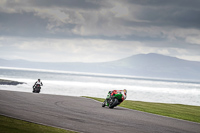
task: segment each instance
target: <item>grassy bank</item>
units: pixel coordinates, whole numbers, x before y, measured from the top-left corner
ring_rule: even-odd
[[[3,116],[0,115],[0,133],[76,133],[72,131],[69,131],[62,129],[52,127],[48,126],[41,125],[33,123],[20,120],[16,119]]]
[[[182,104],[173,104],[155,103],[146,102],[136,101],[126,100],[119,106],[135,110],[151,113],[166,116],[181,119],[200,123],[200,106],[180,105]],[[88,97],[86,98],[91,98],[101,102],[103,102],[105,99],[100,98]]]

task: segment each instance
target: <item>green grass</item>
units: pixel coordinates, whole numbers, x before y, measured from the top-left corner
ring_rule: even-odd
[[[186,120],[194,122],[196,122],[200,123],[200,106],[194,106],[178,104],[174,104],[156,103],[145,102],[137,101],[125,100],[124,102],[119,105],[122,107],[127,108],[140,111],[156,114],[171,117]],[[86,98],[89,98],[94,99],[98,101],[102,102],[106,99],[99,98],[89,97]]]
[[[20,120],[8,117],[7,117],[0,115],[0,133],[75,133],[75,132],[53,127],[41,125],[33,123]]]

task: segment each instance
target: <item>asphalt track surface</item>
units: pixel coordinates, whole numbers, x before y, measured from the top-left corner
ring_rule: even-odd
[[[73,130],[80,132],[91,133],[122,133],[120,132],[129,133],[191,133],[200,133],[200,124],[172,118],[165,117],[147,113],[127,109],[119,107],[112,109],[106,108],[108,107],[102,108],[101,103],[90,99],[79,97],[62,96],[54,95],[37,94],[21,92],[7,91],[0,90],[0,114],[20,119],[42,124],[47,125]]]

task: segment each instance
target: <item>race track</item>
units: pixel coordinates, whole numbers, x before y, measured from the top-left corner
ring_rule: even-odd
[[[129,133],[191,133],[200,133],[200,124],[161,116],[136,111],[118,107],[113,109],[106,108],[102,108],[100,103],[90,99],[79,97],[61,96],[55,95],[35,94],[31,93],[19,92],[6,91],[0,90],[0,114],[1,114],[21,119],[33,122],[40,123],[47,125],[54,126],[66,129],[74,130],[79,132],[92,133],[122,133],[120,132]]]

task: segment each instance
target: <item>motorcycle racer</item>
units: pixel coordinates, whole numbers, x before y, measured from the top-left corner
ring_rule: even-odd
[[[37,86],[38,88],[38,85],[40,90],[42,85],[43,87],[43,84],[40,80],[39,78],[38,81],[37,80],[33,86],[33,91],[34,93]]]
[[[107,106],[109,106],[109,103],[112,98],[116,96],[115,95],[121,94],[123,96],[119,99],[118,100],[119,104],[123,102],[127,97],[127,90],[125,89],[123,90],[117,90],[109,91],[106,99],[104,102],[102,107]]]
[[[33,87],[35,87],[37,85],[43,86],[42,82],[41,82],[39,78],[38,81],[36,81]]]
[[[127,96],[127,90],[125,89],[123,90],[114,90],[112,91],[111,96],[115,95],[116,94],[121,93],[123,95],[124,99],[122,100],[125,100]]]

